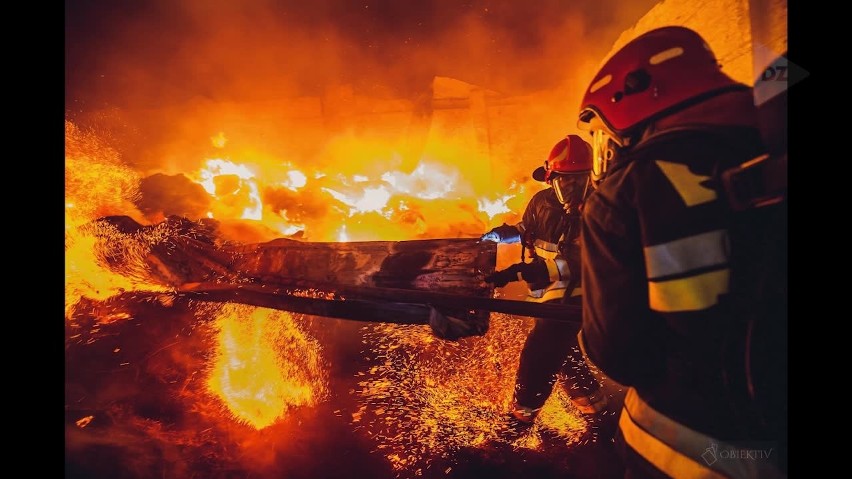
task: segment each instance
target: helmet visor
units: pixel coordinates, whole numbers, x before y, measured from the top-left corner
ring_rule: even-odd
[[[608,132],[603,129],[596,129],[592,131],[593,138],[592,145],[593,152],[591,177],[595,184],[603,180],[615,156],[616,141]]]
[[[574,206],[581,202],[585,187],[585,183],[588,176],[584,174],[574,174],[570,175],[558,174],[553,174],[550,182],[559,201],[570,206]]]

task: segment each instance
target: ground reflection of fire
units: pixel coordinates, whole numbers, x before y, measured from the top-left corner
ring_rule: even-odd
[[[305,334],[287,313],[243,306],[229,305],[219,313],[215,323],[217,337],[213,363],[207,383],[210,390],[221,399],[235,418],[256,428],[261,429],[284,417],[290,407],[313,406],[327,394],[326,366],[322,363],[319,343]]]
[[[516,440],[506,434],[506,416],[512,396],[521,349],[532,322],[500,314],[492,314],[490,328],[486,336],[467,338],[455,343],[436,339],[428,329],[420,326],[372,325],[367,335],[375,345],[371,350],[380,364],[363,373],[357,392],[361,402],[360,408],[353,416],[353,422],[376,441],[378,450],[386,456],[396,470],[405,470],[419,475],[435,458],[448,457],[461,448],[481,446],[489,442],[512,441],[515,447],[535,449],[540,445],[545,431],[564,444],[576,443],[587,426],[581,415],[569,402],[559,382],[543,408],[540,417],[532,431]]]

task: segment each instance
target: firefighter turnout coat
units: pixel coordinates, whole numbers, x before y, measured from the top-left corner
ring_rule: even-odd
[[[773,462],[780,452],[748,429],[730,400],[721,363],[729,319],[720,303],[728,291],[730,274],[726,209],[713,184],[715,171],[747,161],[762,153],[757,129],[733,126],[728,128],[675,128],[648,138],[619,160],[598,189],[587,199],[583,213],[583,252],[582,271],[584,315],[579,341],[587,359],[614,380],[629,387],[620,417],[617,441],[628,465],[654,477],[782,477]]]
[[[517,265],[519,279],[527,282],[529,290],[526,300],[536,302],[562,302],[571,297],[579,297],[581,293],[580,286],[580,248],[579,244],[580,224],[580,215],[568,215],[550,187],[536,193],[529,202],[518,227],[526,250],[530,251],[531,260]]]

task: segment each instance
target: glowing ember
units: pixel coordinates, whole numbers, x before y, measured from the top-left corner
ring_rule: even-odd
[[[90,415],[82,418],[76,421],[76,425],[81,428],[85,428],[94,418],[94,416]]]
[[[227,305],[215,320],[218,331],[217,345],[208,382],[208,389],[222,400],[236,420],[246,423],[258,429],[264,428],[283,418],[291,407],[312,406],[325,397],[327,390],[325,371],[318,343],[303,332],[289,314],[253,307]]]
[[[476,447],[490,441],[505,441],[506,416],[512,397],[521,347],[533,322],[492,313],[491,325],[487,335],[453,342],[436,339],[428,328],[417,326],[375,325],[369,335],[375,336],[375,345],[372,351],[379,363],[366,374],[357,393],[361,399],[361,407],[353,416],[353,422],[361,425],[377,443],[395,469],[413,471],[424,468],[437,457],[449,457],[452,452],[463,447]],[[558,383],[532,431],[512,444],[516,447],[537,448],[541,443],[540,430],[546,429],[566,444],[575,443],[588,425],[569,401]]]
[[[132,202],[138,194],[138,176],[121,163],[119,156],[92,132],[81,131],[72,123],[66,121],[65,184],[66,205],[65,214],[65,310],[67,319],[80,298],[102,300],[125,291],[144,289],[151,291],[163,291],[164,287],[150,282],[145,259],[150,247],[169,233],[162,228],[156,228],[142,236],[124,234],[106,222],[91,223],[102,216],[122,214],[141,217]],[[109,265],[121,265],[118,269]]]
[[[104,216],[121,214],[142,217],[132,202],[138,198],[140,176],[121,162],[119,154],[111,148],[93,131],[83,131],[70,121],[65,121],[65,227],[67,231]]]

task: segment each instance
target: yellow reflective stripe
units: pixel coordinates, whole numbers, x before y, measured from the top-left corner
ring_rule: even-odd
[[[728,292],[730,270],[726,268],[721,270],[713,271],[690,277],[658,282],[649,281],[648,286],[650,309],[661,312],[669,312],[692,311],[705,309],[717,304],[719,295]]]
[[[557,264],[556,260],[546,258],[544,262],[547,268],[550,281],[557,281],[561,279],[560,270]]]
[[[576,287],[572,292],[570,295],[570,297],[582,296],[582,288],[580,287]]]
[[[677,191],[687,206],[689,207],[715,200],[717,197],[715,190],[704,186],[699,183],[710,179],[710,176],[697,175],[689,171],[688,166],[682,164],[656,160],[655,162]]]
[[[644,254],[649,279],[688,272],[699,268],[723,264],[728,261],[727,252],[728,236],[726,230],[715,230],[661,244],[645,247]]]
[[[625,397],[624,406],[619,424],[628,443],[631,447],[661,470],[674,477],[685,477],[778,478],[785,476],[770,460],[732,460],[719,457],[717,451],[732,451],[738,448],[687,427],[656,411],[641,398],[634,388],[629,388]],[[716,449],[710,456],[705,456],[714,445]],[[686,467],[671,473],[667,468],[677,469],[677,467]],[[687,460],[687,465],[680,464]]]
[[[726,477],[682,454],[665,443],[644,430],[633,421],[626,404],[619,419],[619,427],[626,443],[640,455],[658,469],[671,477],[681,479],[701,478],[726,479]],[[708,441],[707,447],[711,446]]]

